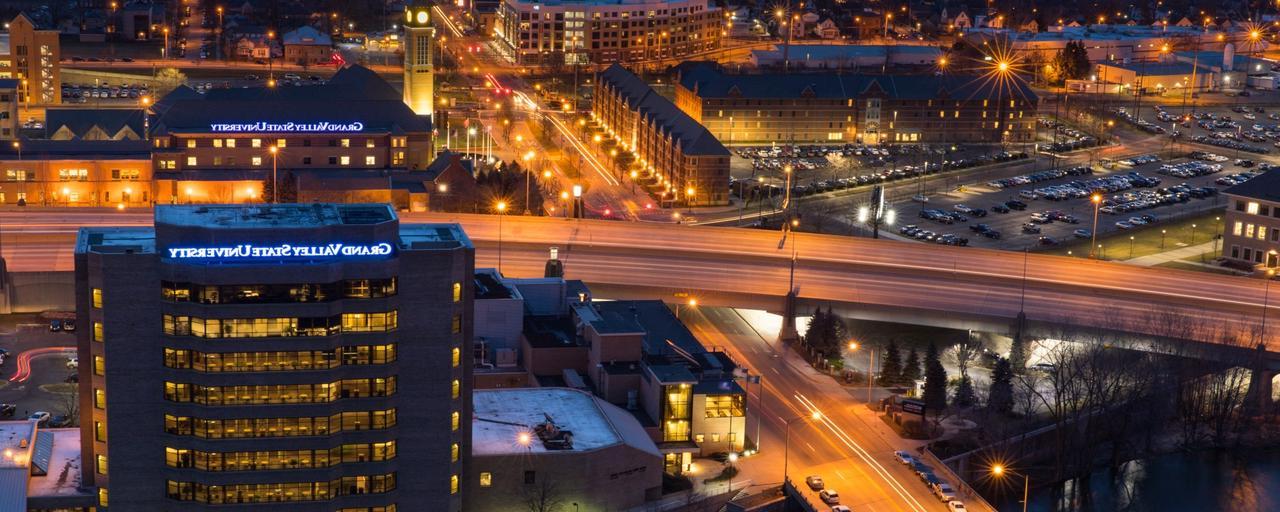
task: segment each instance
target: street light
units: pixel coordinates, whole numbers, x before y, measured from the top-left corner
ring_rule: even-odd
[[[687,300],[686,305],[690,308],[696,308],[698,304],[697,298],[692,297]],[[676,316],[678,320],[680,318],[681,308],[681,304],[677,303],[676,306]]]
[[[498,250],[499,248],[498,269],[499,276],[502,272],[502,232],[503,234],[502,224],[503,218],[508,207],[507,203],[504,201],[498,201],[493,208],[498,212],[499,218],[499,231],[498,235],[499,241]]]
[[[869,408],[872,402],[872,386],[874,366],[874,360],[875,350],[868,348],[867,352],[869,356],[869,363],[867,375],[867,402]],[[860,349],[860,345],[856,342],[850,342],[848,346],[850,351],[856,351]]]
[[[271,154],[273,166],[272,169],[272,204],[278,204],[278,180],[277,173],[278,147],[274,145],[269,147],[269,153]]]
[[[1021,476],[1024,481],[1023,512],[1027,512],[1027,505],[1029,494],[1029,477],[1024,474],[1020,474],[1013,471],[1000,464],[995,464],[990,469],[992,475],[998,478],[1002,477],[1005,473],[1016,476]]]
[[[814,411],[808,416],[798,416],[784,421],[785,425],[784,434],[784,485],[788,478],[789,448],[789,434],[792,423],[798,420],[805,419],[810,419],[814,421],[817,421],[821,419],[821,412]]]
[[[1096,245],[1098,218],[1100,205],[1102,201],[1102,195],[1096,192],[1091,195],[1090,199],[1094,207],[1094,211],[1093,228],[1091,234],[1091,242],[1090,259],[1095,258],[1097,253],[1095,249]]]

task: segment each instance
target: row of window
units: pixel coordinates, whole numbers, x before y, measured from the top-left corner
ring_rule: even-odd
[[[87,169],[58,169],[57,176],[59,181],[89,181],[89,173]],[[33,170],[11,169],[5,170],[5,180],[13,182],[24,181],[37,181],[37,172]],[[128,181],[135,181],[140,179],[141,175],[141,171],[137,169],[110,169],[110,175],[112,180]]]
[[[216,166],[237,166],[237,161],[235,157],[227,156],[213,156],[209,165]],[[327,157],[328,165],[338,165],[347,166],[351,165],[352,160],[350,156],[346,155],[332,155]],[[200,159],[196,156],[192,155],[186,157],[186,167],[196,167],[200,165]],[[262,156],[252,156],[249,161],[252,166],[264,166],[266,162]],[[377,166],[377,156],[370,155],[365,155],[364,160],[364,166]],[[310,156],[302,157],[302,165],[312,165],[312,159]],[[165,169],[171,164],[162,164],[160,168]],[[173,162],[170,160],[164,162]]]
[[[175,402],[190,402],[207,405],[251,405],[274,404],[326,403],[349,398],[382,397],[394,395],[396,391],[396,376],[386,378],[348,379],[330,383],[273,385],[204,386],[187,383],[165,382],[164,399]]]
[[[304,417],[212,419],[165,415],[165,432],[175,435],[190,436],[211,439],[324,436],[344,432],[387,429],[397,424],[396,408],[385,410],[342,412],[328,416]]]
[[[208,338],[300,337],[337,335],[341,333],[388,332],[395,330],[398,324],[397,310],[385,312],[359,313],[347,313],[325,317],[300,317],[208,319],[178,315],[163,315],[163,333],[169,335]]]
[[[255,451],[243,452],[211,452],[170,447],[166,447],[166,466],[177,468],[192,468],[204,471],[259,471],[289,469],[301,469],[330,467],[342,463],[376,462],[394,459],[396,455],[396,441],[373,443],[346,444],[328,449]]]
[[[172,302],[197,302],[203,304],[287,303],[298,302],[323,302],[344,299],[377,298],[395,296],[397,292],[397,281],[395,277],[384,279],[350,279],[332,283],[308,284],[234,285],[202,285],[191,283],[162,282],[162,299]]]
[[[1232,233],[1236,236],[1242,236],[1246,238],[1261,240],[1268,240],[1268,228],[1263,225],[1258,225],[1236,221],[1233,226]],[[1270,228],[1270,241],[1280,241],[1280,228]]]
[[[383,474],[346,477],[329,481],[249,484],[213,485],[194,482],[167,481],[166,494],[169,499],[214,504],[261,503],[329,500],[339,496],[385,493],[396,489],[396,473]]]
[[[238,144],[242,144],[243,139],[231,138],[199,139],[192,138],[185,140],[185,148],[209,147],[220,148],[236,148]],[[329,147],[339,147],[348,148],[353,147],[352,139],[347,138],[339,139],[323,139]],[[260,138],[247,139],[250,148],[263,148],[264,140]],[[393,147],[403,147],[405,143],[404,137],[395,137],[390,140]],[[278,149],[288,147],[288,139],[280,138],[273,141]],[[376,138],[366,138],[363,143],[365,148],[376,148]],[[312,139],[302,139],[302,147],[312,147]],[[201,144],[201,140],[208,140],[210,145]],[[271,143],[268,139],[265,143]],[[356,146],[361,145],[357,141]]]
[[[1276,218],[1280,218],[1280,207],[1273,208],[1267,205],[1263,205],[1254,201],[1247,201],[1237,200],[1235,203],[1235,211],[1244,212],[1252,215],[1271,216]]]
[[[367,346],[348,346],[330,350],[297,351],[243,352],[213,353],[190,350],[164,348],[165,366],[170,368],[191,369],[202,372],[251,372],[274,371],[300,371],[335,368],[339,366],[384,364],[396,361],[396,344]]]

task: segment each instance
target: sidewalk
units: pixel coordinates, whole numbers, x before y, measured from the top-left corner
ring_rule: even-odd
[[[1120,261],[1130,264],[1147,267],[1169,262],[1197,256],[1209,252],[1213,251],[1217,243],[1216,241],[1210,241],[1192,246],[1188,246],[1154,254],[1134,258]]]

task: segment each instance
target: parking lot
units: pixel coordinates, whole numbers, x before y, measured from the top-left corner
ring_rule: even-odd
[[[37,315],[0,315],[0,349],[5,351],[4,362],[0,366],[0,404],[12,405],[12,416],[0,419],[21,419],[40,411],[49,412],[50,418],[68,422],[64,426],[76,425],[75,383],[72,376],[76,374],[75,363],[69,364],[74,355],[75,339],[74,332],[50,332],[49,320]],[[1,405],[0,409],[9,409]]]
[[[1077,166],[1040,171],[965,187],[960,191],[932,196],[927,203],[908,201],[897,203],[899,234],[927,242],[1012,249],[1053,247],[1074,239],[1086,239],[1092,236],[1094,209],[1092,194],[1099,194],[1097,229],[1100,235],[1154,225],[1222,206],[1224,200],[1218,192],[1223,188],[1242,181],[1262,168],[1253,162],[1235,162],[1222,155],[1201,152],[1198,159],[1187,158],[1166,162],[1153,155],[1104,164]]]

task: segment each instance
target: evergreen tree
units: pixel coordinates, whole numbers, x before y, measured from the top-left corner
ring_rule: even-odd
[[[1011,414],[1013,406],[1013,387],[1012,380],[1013,374],[1009,359],[999,358],[993,371],[991,384],[989,389],[987,407],[991,411],[1002,414]]]
[[[928,409],[934,411],[935,415],[940,414],[947,406],[947,375],[942,365],[936,344],[931,343],[925,356],[925,382],[923,399]]]
[[[1013,373],[1021,374],[1025,368],[1026,364],[1026,346],[1021,332],[1015,332],[1014,336],[1011,343],[1010,354],[1008,360]]]
[[[824,312],[819,308],[815,308],[814,312],[803,336],[804,342],[812,347],[817,347],[820,343],[823,327],[825,323]]]
[[[297,194],[296,179],[292,172],[286,171],[284,172],[277,172],[276,179],[279,183],[280,189],[278,194],[275,198],[278,203],[292,203],[297,201]],[[271,175],[268,175],[263,181],[261,202],[271,202],[273,199],[274,183]]]
[[[971,378],[967,375],[963,375],[960,380],[957,386],[954,398],[954,405],[961,407],[971,407],[976,401],[976,394],[974,390]]]
[[[883,361],[880,378],[881,383],[886,385],[902,383],[903,370],[900,352],[895,339],[890,339],[887,347],[884,352]]]
[[[923,373],[919,356],[917,351],[913,346],[910,350],[904,364],[902,371],[902,379],[903,383],[909,385],[913,384],[921,378]]]

